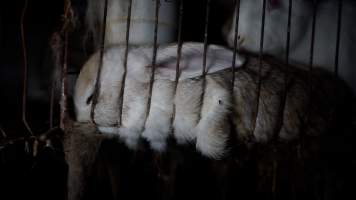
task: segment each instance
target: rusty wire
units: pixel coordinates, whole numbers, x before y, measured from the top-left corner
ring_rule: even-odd
[[[158,46],[157,42],[158,36],[157,38],[158,32],[158,28],[159,12],[160,4],[161,6],[160,0],[154,0],[156,1],[155,8],[155,21],[154,34],[153,53],[152,60],[152,64],[151,62],[152,67],[150,81],[149,90],[149,94],[147,104],[147,110],[145,116],[145,125],[150,112],[152,95],[154,81],[155,75],[156,65],[156,61]]]
[[[20,29],[21,27],[21,37],[23,56],[23,82],[22,101],[22,121],[25,127],[31,136],[34,135],[32,130],[28,123],[27,118],[27,96],[28,76],[28,66],[27,53],[25,36],[24,23],[28,5],[28,0],[25,0],[25,3],[22,11],[21,18]]]
[[[127,70],[128,55],[129,49],[129,40],[130,32],[131,16],[132,4],[132,0],[129,0],[128,11],[126,29],[126,36],[125,41],[126,39],[125,46],[125,53],[123,66],[124,66],[123,80],[122,83],[119,98],[119,119],[118,124],[119,128],[122,124],[123,110],[124,93],[126,80]]]
[[[236,60],[236,56],[238,52],[238,35],[239,27],[238,29],[239,23],[240,5],[240,0],[235,0],[235,8],[234,10],[236,11],[235,22],[234,43],[233,52],[232,69],[232,85],[231,90],[232,94],[234,94],[235,75],[235,68]],[[235,95],[231,95],[233,96]]]
[[[100,84],[102,66],[103,64],[103,59],[105,47],[105,43],[106,27],[107,16],[108,4],[108,0],[106,0],[104,1],[104,5],[103,24],[101,34],[100,54],[99,60],[97,74],[94,90],[92,98],[92,103],[91,110],[90,114],[91,122],[95,124],[95,109],[96,105],[98,102],[98,98],[100,93],[100,89],[101,83]]]
[[[260,34],[261,32],[260,39],[260,44],[259,57],[259,61],[258,78],[257,87],[256,94],[257,92],[256,107],[256,111],[254,119],[254,123],[253,132],[255,132],[257,121],[259,108],[260,102],[260,96],[262,84],[262,77],[261,79],[263,60],[263,56],[264,38],[265,23],[266,7],[266,0],[263,0],[262,10],[261,23],[261,29]]]

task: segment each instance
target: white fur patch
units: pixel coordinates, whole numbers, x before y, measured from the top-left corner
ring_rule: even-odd
[[[167,145],[164,144],[171,131],[171,119],[173,112],[173,93],[174,85],[172,81],[164,80],[155,80],[153,87],[151,104],[149,114],[145,125],[145,129],[142,135],[145,138],[151,143],[152,148],[158,151],[162,151],[165,149],[161,149]]]

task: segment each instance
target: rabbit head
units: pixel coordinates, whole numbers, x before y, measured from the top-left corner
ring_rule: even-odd
[[[230,48],[234,46],[236,19],[236,15],[239,14],[238,41],[238,47],[242,50],[258,53],[260,49],[261,32],[263,8],[263,0],[241,0],[239,12],[235,10],[231,20],[229,20],[226,24],[223,31],[224,36]],[[289,0],[266,0],[265,15],[264,44],[263,51],[270,53],[282,53],[280,52],[286,48],[286,36],[288,20]],[[293,26],[292,28],[302,32],[306,30],[307,26],[306,20],[311,14],[312,9],[310,1],[302,0],[293,0],[293,5],[292,20]],[[291,46],[298,44],[298,37],[293,37],[291,40]],[[299,36],[303,34],[295,34]]]
[[[312,41],[314,8],[316,9],[315,17],[315,24],[313,58],[313,66],[323,68],[333,72],[335,68],[336,46],[337,42],[338,16],[339,1],[333,0],[321,0],[317,1],[307,0],[266,0],[263,53],[274,56],[280,60],[284,60],[287,44],[287,37],[288,19],[290,4],[292,9],[291,16],[290,39],[289,46],[290,51],[289,60],[291,64],[298,65],[310,65],[310,50]],[[234,16],[227,23],[223,31],[225,39],[230,47],[234,47],[236,19],[236,15],[239,14],[238,29],[238,46],[242,51],[246,51],[259,54],[260,48],[263,0],[240,0],[240,10],[235,10]],[[356,82],[354,78],[355,72],[355,57],[351,55],[355,51],[356,31],[355,27],[356,7],[356,2],[353,0],[343,0],[343,6],[341,12],[341,22],[339,51],[339,61],[338,74],[356,91]]]

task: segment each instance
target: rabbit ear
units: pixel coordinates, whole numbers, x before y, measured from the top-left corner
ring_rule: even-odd
[[[196,77],[202,75],[203,66],[204,58],[204,45],[201,43],[186,43],[182,46],[181,57],[179,63],[180,74],[179,79],[184,79]],[[177,50],[178,46],[176,45],[160,48],[157,55],[156,76],[160,78],[166,79],[175,80],[177,61]],[[206,73],[212,73],[229,68],[232,66],[233,55],[232,51],[223,47],[215,45],[209,45],[207,50],[206,61]],[[242,56],[237,54],[236,57],[235,67],[241,67],[245,62],[245,58]]]

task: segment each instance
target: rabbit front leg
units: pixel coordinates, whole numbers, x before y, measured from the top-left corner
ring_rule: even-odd
[[[169,135],[171,131],[171,119],[173,112],[173,102],[174,82],[167,80],[157,80],[154,82],[151,100],[151,104],[148,117],[145,126],[145,130],[142,134],[143,138],[146,138],[150,143],[152,148],[160,153],[166,149],[166,140]]]
[[[125,87],[125,91],[123,100],[122,123],[118,133],[119,133],[120,137],[124,140],[127,146],[132,149],[136,149],[138,145],[138,141],[141,134],[144,129],[145,120],[145,116],[147,111],[147,104],[149,92],[149,84],[140,82],[134,79],[128,77],[126,81]]]
[[[176,109],[174,121],[173,125],[174,129],[173,134],[178,144],[184,144],[193,142],[196,138],[195,128],[198,123],[200,115],[201,102],[202,84],[202,80],[199,78],[194,78],[190,79],[186,79],[179,82],[177,88],[175,96],[175,103]]]

